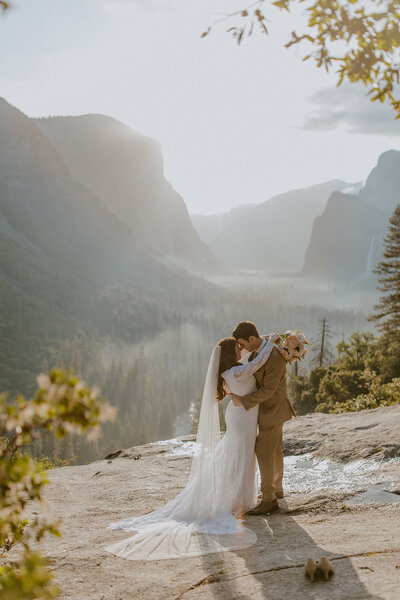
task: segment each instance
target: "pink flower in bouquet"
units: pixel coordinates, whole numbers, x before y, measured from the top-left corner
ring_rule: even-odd
[[[300,332],[300,333],[297,334],[298,339],[300,343],[304,343],[303,344],[307,342],[306,338],[304,334]]]
[[[287,344],[292,348],[296,348],[299,344],[299,340],[297,335],[293,333],[291,335],[290,334],[286,340]]]

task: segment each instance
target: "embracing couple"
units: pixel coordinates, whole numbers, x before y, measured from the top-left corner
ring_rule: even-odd
[[[277,498],[283,498],[282,478],[283,472],[282,427],[295,413],[288,397],[286,383],[286,365],[305,354],[303,341],[307,343],[303,334],[288,333],[283,336],[276,334],[261,336],[253,322],[243,321],[237,325],[231,337],[222,339],[213,350],[207,372],[203,393],[194,454],[188,482],[184,489],[167,504],[147,515],[125,518],[111,524],[108,528],[134,532],[133,536],[106,547],[107,551],[130,560],[150,560],[198,555],[221,551],[242,549],[253,545],[257,539],[255,532],[244,526],[243,515],[264,515],[279,509]],[[231,399],[225,412],[226,432],[221,439],[218,404],[227,394]],[[261,478],[261,501],[258,500],[256,456]],[[249,353],[241,358],[244,349]]]

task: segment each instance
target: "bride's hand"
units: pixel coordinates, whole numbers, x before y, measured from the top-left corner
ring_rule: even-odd
[[[232,401],[235,406],[242,406],[242,402],[240,396],[238,396],[234,394],[231,393],[230,396]]]
[[[282,337],[278,334],[276,333],[272,333],[274,334],[271,334],[268,340],[269,342],[274,343],[278,341]]]

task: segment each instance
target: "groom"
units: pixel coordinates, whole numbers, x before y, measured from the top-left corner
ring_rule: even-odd
[[[246,411],[259,404],[259,414],[258,419],[259,429],[255,448],[261,476],[262,502],[246,514],[253,515],[262,515],[279,509],[277,498],[283,498],[283,490],[282,485],[283,469],[282,430],[284,422],[296,415],[287,394],[286,379],[286,361],[277,348],[273,348],[268,360],[255,374],[258,391],[242,396],[231,394],[232,402],[237,406],[243,405]],[[237,326],[232,335],[237,341],[241,349],[243,348],[250,352],[249,361],[254,359],[267,342],[265,339],[261,338],[254,323],[247,321],[242,321]]]

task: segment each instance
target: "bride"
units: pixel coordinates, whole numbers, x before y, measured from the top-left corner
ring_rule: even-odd
[[[256,534],[244,526],[241,516],[257,504],[257,492],[255,442],[257,434],[258,404],[248,411],[242,406],[236,406],[230,401],[225,412],[226,432],[222,440],[220,435],[218,402],[231,392],[241,396],[256,391],[256,382],[253,374],[267,361],[280,335],[274,334],[265,340],[258,355],[253,361],[241,365],[239,348],[235,338],[223,338],[213,350],[207,372],[203,393],[196,442],[196,450],[187,485],[177,496],[164,506],[146,515],[124,519],[107,526],[112,529],[121,529],[134,534],[105,548],[108,552],[129,560],[151,560],[202,555],[221,551],[247,548],[256,542]]]

